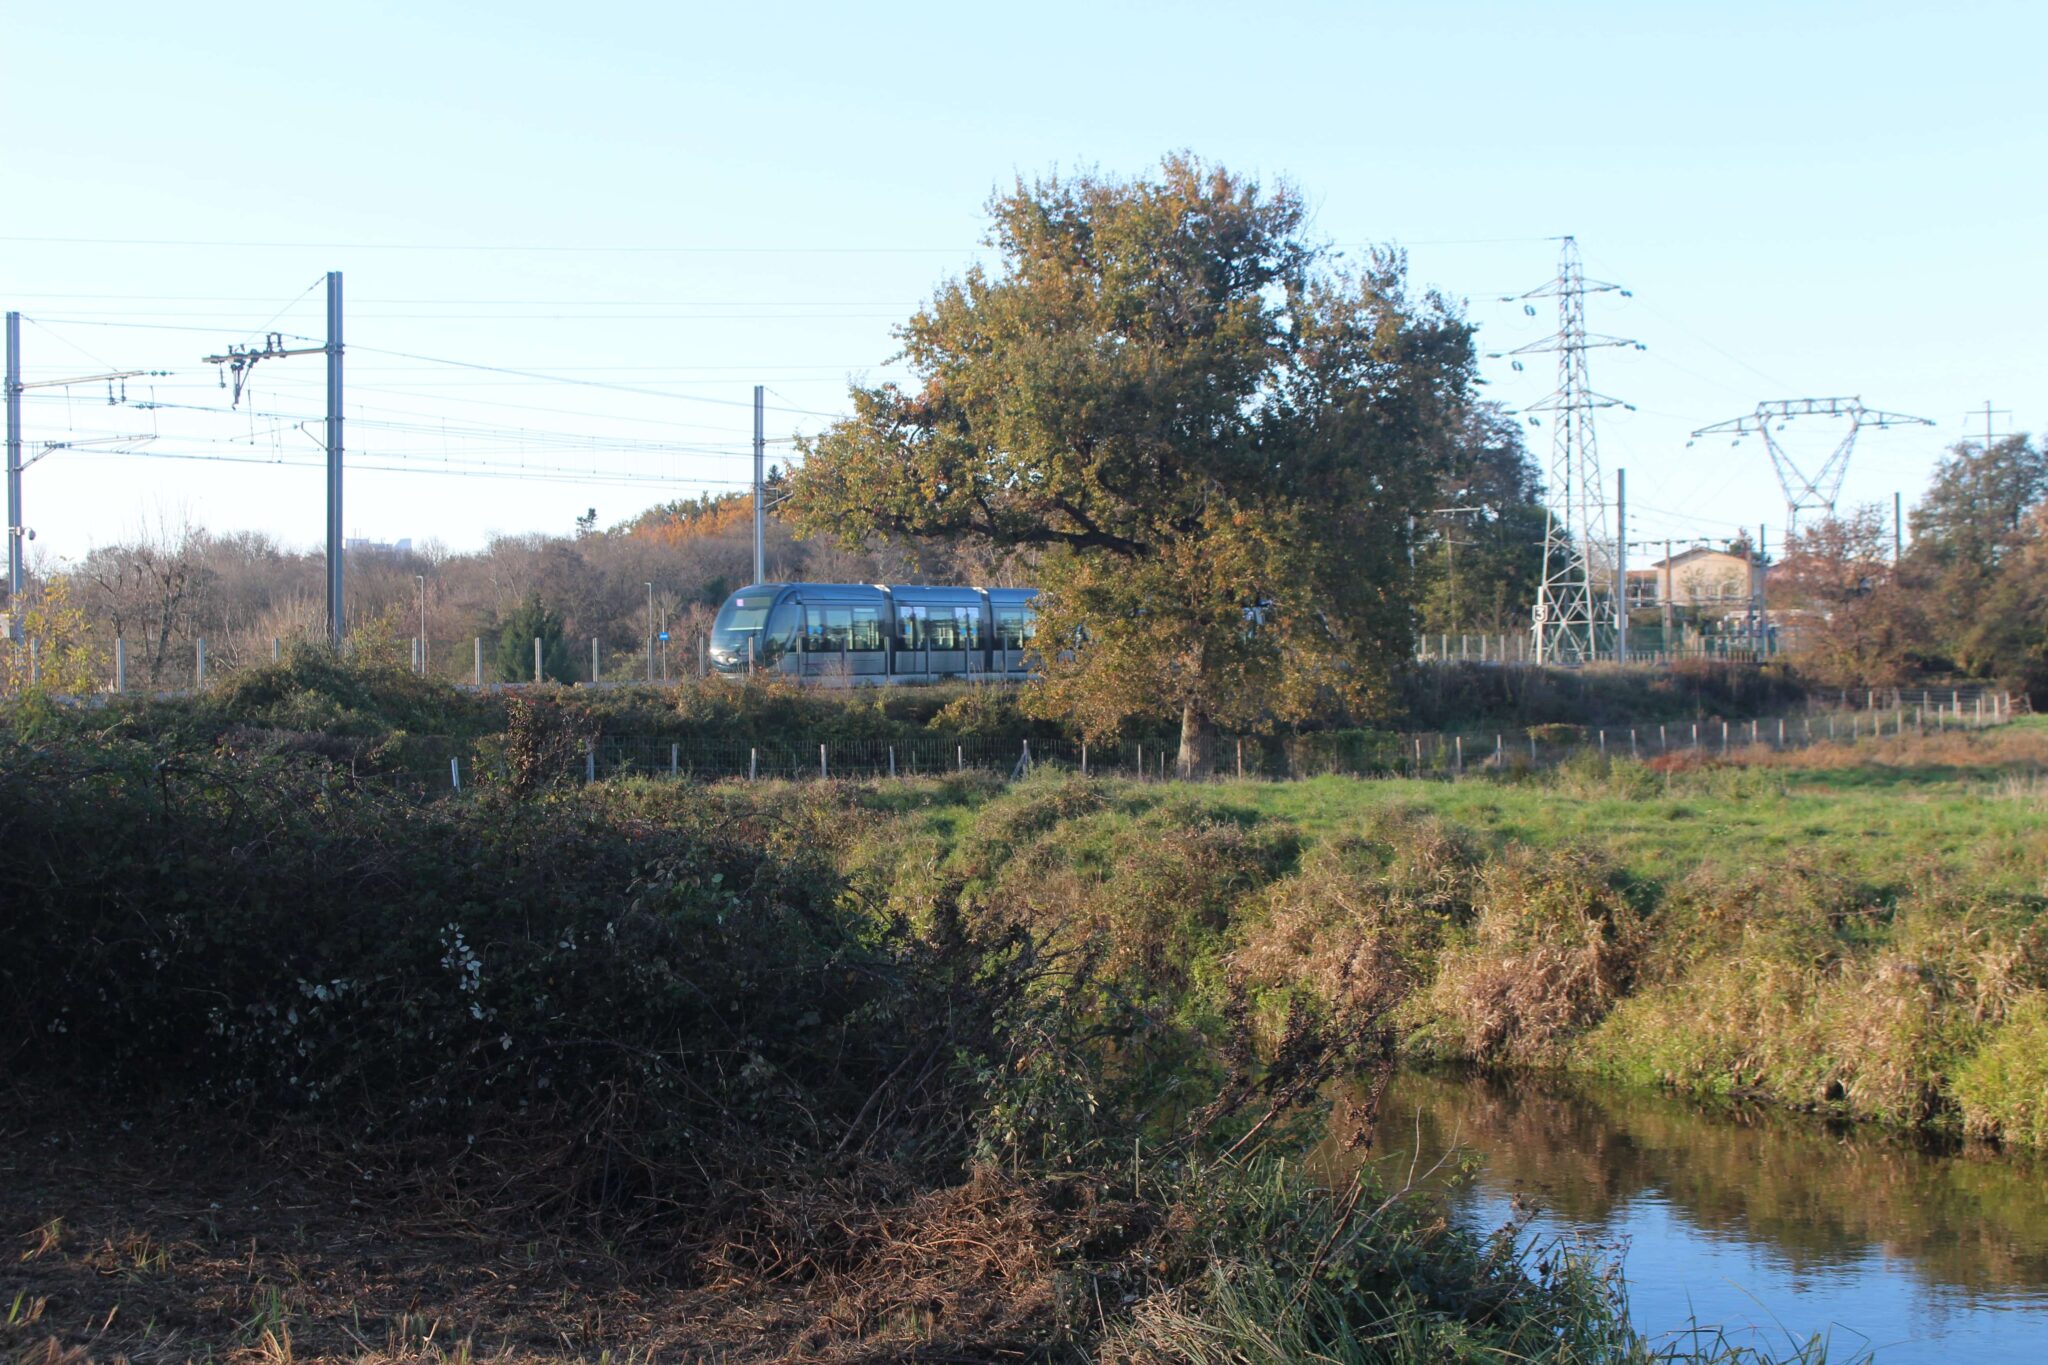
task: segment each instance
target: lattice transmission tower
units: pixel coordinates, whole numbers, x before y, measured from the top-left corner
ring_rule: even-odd
[[[1800,513],[1816,511],[1832,517],[1854,446],[1861,429],[1906,425],[1935,425],[1928,419],[1865,408],[1855,397],[1834,397],[1760,401],[1752,413],[1695,430],[1692,437],[1731,433],[1737,442],[1750,435],[1761,435],[1786,498],[1786,534],[1797,532]],[[1847,418],[1849,427],[1817,472],[1809,477],[1775,437],[1787,423],[1802,417]]]
[[[1525,313],[1536,314],[1528,300],[1555,298],[1558,303],[1559,329],[1551,336],[1504,353],[1511,357],[1555,352],[1559,360],[1556,391],[1523,409],[1533,426],[1541,423],[1535,413],[1552,413],[1553,434],[1542,577],[1532,619],[1534,654],[1543,663],[1581,663],[1614,653],[1626,607],[1624,585],[1617,581],[1620,559],[1616,528],[1611,523],[1592,416],[1598,408],[1633,406],[1593,391],[1588,378],[1587,351],[1601,346],[1644,348],[1636,341],[1585,331],[1585,295],[1594,292],[1630,292],[1615,284],[1585,279],[1575,238],[1565,236],[1557,276],[1541,287],[1502,301],[1524,303]]]

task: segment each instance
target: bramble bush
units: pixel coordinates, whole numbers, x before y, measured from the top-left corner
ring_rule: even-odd
[[[0,1064],[15,1077],[59,1078],[138,1104],[196,1101],[343,1125],[373,1141],[470,1142],[548,1133],[574,1135],[570,1186],[613,1172],[577,1198],[616,1206],[622,1169],[689,1185],[682,1173],[724,1152],[730,1172],[778,1152],[887,1150],[894,1159],[957,1164],[971,1144],[969,1090],[987,1070],[1008,988],[973,940],[924,936],[846,903],[829,861],[831,827],[848,816],[803,790],[734,810],[720,794],[671,783],[410,802],[309,754],[248,760],[171,756],[116,739],[87,747],[0,748],[0,903],[7,906],[7,950],[0,959]]]

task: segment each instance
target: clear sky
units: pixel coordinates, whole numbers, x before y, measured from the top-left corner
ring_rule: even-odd
[[[1716,535],[1783,520],[1782,499],[1759,443],[1685,445],[1688,431],[1780,397],[1851,395],[1937,424],[1863,436],[1844,501],[1912,500],[1969,411],[1992,399],[2000,431],[2044,423],[2048,128],[2040,87],[2048,9],[2038,3],[729,5],[342,4],[204,8],[122,3],[11,6],[0,81],[8,148],[0,197],[0,306],[21,310],[29,381],[121,368],[173,371],[125,385],[36,390],[26,406],[29,456],[53,442],[150,435],[149,443],[54,448],[25,475],[35,550],[56,561],[162,521],[268,531],[297,546],[321,536],[320,357],[267,361],[238,410],[200,357],[272,331],[319,339],[322,271],[344,271],[348,301],[349,533],[473,546],[494,532],[565,531],[588,506],[608,525],[653,502],[745,481],[752,384],[770,387],[769,435],[780,443],[842,409],[848,377],[887,374],[892,324],[977,254],[989,192],[1017,176],[1085,166],[1137,174],[1175,148],[1302,188],[1328,241],[1405,244],[1415,280],[1466,300],[1486,350],[1510,350],[1554,325],[1498,300],[1554,273],[1557,233],[1578,237],[1589,273],[1635,291],[1592,300],[1591,327],[1644,341],[1647,352],[1596,351],[1594,385],[1638,406],[1601,417],[1604,463],[1629,469],[1634,537]],[[1541,398],[1551,371],[1541,359],[1521,373],[1489,360],[1490,392],[1511,404]],[[1549,427],[1528,434],[1546,464]]]

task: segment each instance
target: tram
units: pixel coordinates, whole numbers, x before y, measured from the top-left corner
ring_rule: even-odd
[[[712,671],[729,676],[769,671],[819,685],[881,685],[968,678],[1022,681],[1033,672],[1034,589],[825,583],[766,583],[741,588],[724,603],[713,625],[707,653]]]

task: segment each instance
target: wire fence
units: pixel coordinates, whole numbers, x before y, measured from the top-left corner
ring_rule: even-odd
[[[1211,742],[1209,771],[1214,780],[1290,781],[1330,775],[1444,780],[1489,773],[1538,771],[1590,757],[1647,760],[1674,754],[1726,755],[1746,750],[1794,751],[1825,744],[1853,744],[1897,736],[1974,730],[2005,723],[2025,711],[2024,699],[1990,689],[1949,689],[1888,693],[1892,705],[1837,705],[1763,719],[1662,722],[1613,726],[1542,725],[1516,729],[1410,732],[1351,730],[1291,735],[1221,736]],[[906,739],[754,740],[679,736],[603,734],[588,740],[555,778],[586,782],[640,779],[692,781],[905,780],[976,772],[1011,781],[1044,769],[1136,781],[1180,780],[1177,746],[1137,742],[1103,745],[1062,738],[1019,739],[936,735]],[[402,758],[385,757],[365,781],[386,782],[424,796],[500,784],[509,778],[501,748],[493,743],[409,735]],[[1878,700],[1869,691],[1853,702]]]

